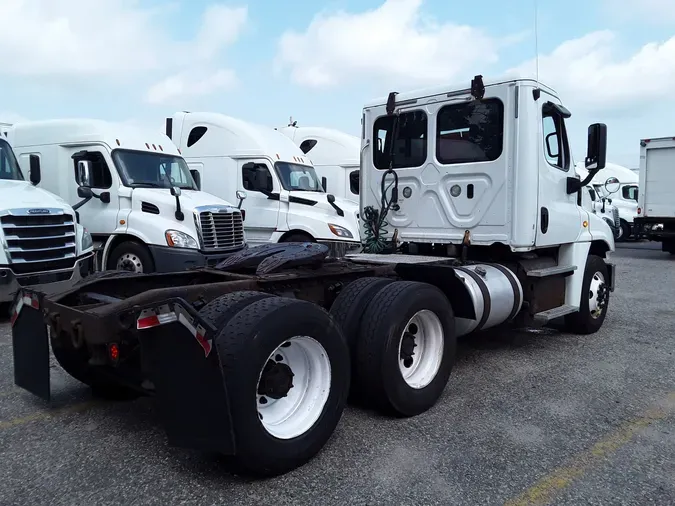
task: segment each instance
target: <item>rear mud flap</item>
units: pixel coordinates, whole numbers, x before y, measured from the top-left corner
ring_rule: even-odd
[[[167,435],[169,445],[209,452],[217,452],[234,455],[235,446],[228,395],[216,347],[213,345],[214,329],[201,321],[192,307],[173,302],[156,309],[146,309],[140,315],[137,322],[138,334],[145,362],[150,366],[159,408]]]
[[[11,323],[14,367],[14,380],[16,385],[47,401],[50,401],[50,375],[48,330],[40,310],[39,297],[34,293],[20,291],[17,295],[12,311]]]

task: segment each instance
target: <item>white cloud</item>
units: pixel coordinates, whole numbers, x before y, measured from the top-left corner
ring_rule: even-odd
[[[649,101],[672,97],[675,74],[675,36],[661,43],[654,42],[646,44],[633,53],[617,57],[618,47],[616,35],[610,31],[598,31],[562,43],[552,53],[539,57],[539,74],[540,80],[557,90],[562,96],[563,100],[581,105],[590,109],[620,108],[640,102]],[[530,60],[507,73],[531,77],[535,76],[535,60]]]
[[[3,53],[12,57],[3,59],[0,74],[40,77],[56,76],[70,78],[84,76],[104,76],[119,79],[133,79],[147,72],[174,72],[188,62],[198,71],[205,72],[207,68],[219,79],[233,71],[219,68],[218,61],[226,47],[235,42],[247,20],[247,8],[212,4],[205,9],[199,31],[191,40],[175,40],[175,30],[170,29],[170,16],[176,14],[177,4],[168,4],[153,8],[147,7],[139,0],[1,0],[0,29]]]
[[[188,72],[183,72],[169,77],[153,85],[148,91],[146,95],[146,101],[153,104],[165,103],[171,100],[192,96],[200,96],[212,94],[216,91],[228,89],[232,87],[236,82],[236,77],[234,71],[226,69],[216,71],[212,73],[200,75],[192,71]]]
[[[603,0],[605,9],[610,16],[615,18],[634,23],[637,18],[649,21],[658,24],[671,24],[675,19],[675,2],[671,0]]]
[[[450,23],[439,23],[422,15],[423,0],[386,0],[379,8],[355,14],[342,11],[318,14],[303,33],[289,31],[283,34],[279,42],[276,64],[277,71],[289,68],[292,81],[308,87],[323,88],[365,78],[407,85],[426,84],[451,81],[464,78],[473,70],[497,61],[497,50],[501,42],[491,37],[478,28]]]

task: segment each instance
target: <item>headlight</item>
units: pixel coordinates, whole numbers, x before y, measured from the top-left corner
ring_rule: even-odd
[[[343,238],[353,238],[353,236],[351,232],[345,228],[334,224],[329,223],[328,226],[331,231],[333,234]]]
[[[189,235],[179,231],[173,230],[167,230],[165,234],[167,245],[171,247],[181,248],[185,248],[198,249],[198,244],[196,240]]]
[[[86,251],[87,250],[93,246],[93,240],[91,234],[84,228],[83,230],[81,242],[81,247],[82,251]]]

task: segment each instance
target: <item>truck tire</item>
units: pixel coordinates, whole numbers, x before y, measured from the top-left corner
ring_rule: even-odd
[[[631,234],[631,230],[630,226],[625,220],[621,219],[620,222],[620,228],[619,237],[615,239],[618,242],[625,242],[629,240]]]
[[[88,364],[88,355],[85,347],[78,349],[73,348],[68,342],[63,342],[57,345],[52,339],[51,346],[54,356],[61,367],[72,377],[84,384],[90,387],[94,396],[109,400],[133,400],[141,396],[139,392],[133,389],[115,382],[104,376],[96,373],[95,369]]]
[[[579,311],[565,316],[565,329],[571,333],[584,335],[597,332],[603,324],[607,311],[609,301],[608,272],[604,259],[596,255],[589,255],[586,262],[582,287]]]
[[[380,289],[367,306],[362,318],[357,346],[356,372],[359,385],[369,403],[385,412],[392,412],[399,416],[414,416],[431,408],[440,397],[448,381],[455,358],[456,348],[455,324],[452,306],[441,290],[431,284],[408,281],[397,281]]]
[[[145,246],[135,241],[125,241],[114,247],[109,256],[107,264],[107,268],[111,270],[128,271],[136,273],[151,273],[155,271],[155,266],[151,254]]]
[[[235,315],[250,304],[258,300],[276,296],[271,294],[254,291],[243,291],[239,292],[233,292],[217,298],[208,303],[199,311],[199,315],[209,323],[218,329],[226,325],[230,320]]]
[[[331,436],[341,417],[346,404],[350,379],[350,359],[346,341],[339,328],[324,309],[307,301],[282,297],[269,297],[255,301],[236,314],[222,329],[215,339],[232,410],[231,414],[237,454],[231,459],[236,471],[262,476],[273,476],[285,473],[304,464],[319,452]],[[297,388],[296,395],[286,395]]]
[[[368,304],[377,293],[384,287],[394,282],[394,279],[377,277],[365,277],[352,282],[342,289],[331,306],[330,313],[334,321],[340,328],[347,341],[352,359],[352,364],[356,364],[356,349],[361,321]],[[352,376],[351,385],[352,397],[356,397],[360,390],[358,386],[358,379],[352,368]]]

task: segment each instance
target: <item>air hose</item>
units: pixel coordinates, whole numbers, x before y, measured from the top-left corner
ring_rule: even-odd
[[[364,232],[365,238],[363,242],[363,252],[372,254],[391,253],[396,249],[396,245],[387,240],[386,235],[388,234],[386,217],[389,211],[398,200],[398,175],[391,166],[383,175],[381,181],[381,207],[379,210],[371,206],[366,206],[363,210]],[[393,181],[389,185],[385,187],[387,177],[390,173],[394,176]],[[387,200],[387,191],[391,188],[391,197]]]

